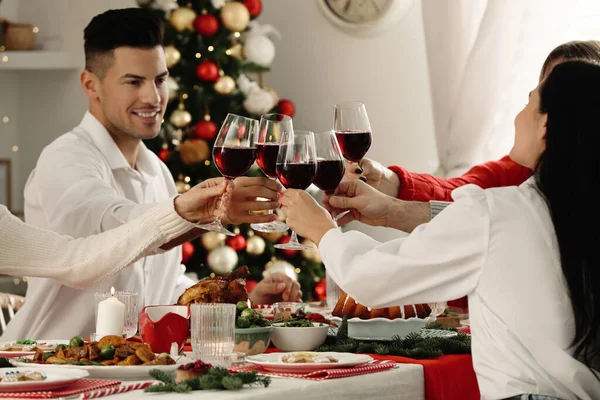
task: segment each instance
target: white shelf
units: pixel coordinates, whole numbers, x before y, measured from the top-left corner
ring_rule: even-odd
[[[81,67],[78,58],[69,53],[53,51],[33,50],[29,51],[6,51],[0,52],[0,71],[24,71],[47,70],[62,70],[77,69]]]

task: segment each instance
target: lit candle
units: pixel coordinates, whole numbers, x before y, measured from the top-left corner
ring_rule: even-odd
[[[115,335],[122,336],[124,327],[125,305],[114,296],[115,292],[114,287],[111,287],[111,297],[108,298],[98,303],[98,311],[96,325],[96,334],[100,337],[108,335]]]

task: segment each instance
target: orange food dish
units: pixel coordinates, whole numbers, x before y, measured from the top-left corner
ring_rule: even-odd
[[[362,305],[344,292],[340,297],[331,315],[342,318],[345,314],[349,319],[354,318],[359,318],[365,320],[376,318],[384,318],[392,320],[397,319],[419,318],[423,319],[428,317],[432,311],[428,304],[419,304],[382,308],[372,308]]]

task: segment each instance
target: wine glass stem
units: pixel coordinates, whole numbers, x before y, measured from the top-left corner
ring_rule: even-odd
[[[298,241],[296,232],[294,231],[292,231],[291,238],[289,242],[287,243],[292,244],[301,244]]]
[[[222,225],[221,221],[221,217],[223,210],[223,195],[220,196],[220,201],[218,209],[219,209],[217,216],[214,222],[213,223],[217,224]],[[232,181],[232,179],[225,177],[226,181]]]

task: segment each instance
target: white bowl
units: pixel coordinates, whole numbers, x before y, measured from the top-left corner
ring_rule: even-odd
[[[415,317],[407,319],[397,318],[399,319],[376,318],[365,320],[358,318],[354,318],[348,319],[348,336],[353,338],[373,340],[371,339],[389,340],[396,336],[403,338],[409,334],[415,332],[420,332],[425,325],[431,322],[435,321],[435,316],[431,315],[423,319]],[[330,319],[340,325],[342,318],[336,317]]]
[[[282,352],[308,351],[312,351],[325,342],[329,329],[329,325],[317,323],[313,323],[313,327],[285,327],[282,322],[277,324],[273,324],[273,328],[271,338],[272,343]]]

